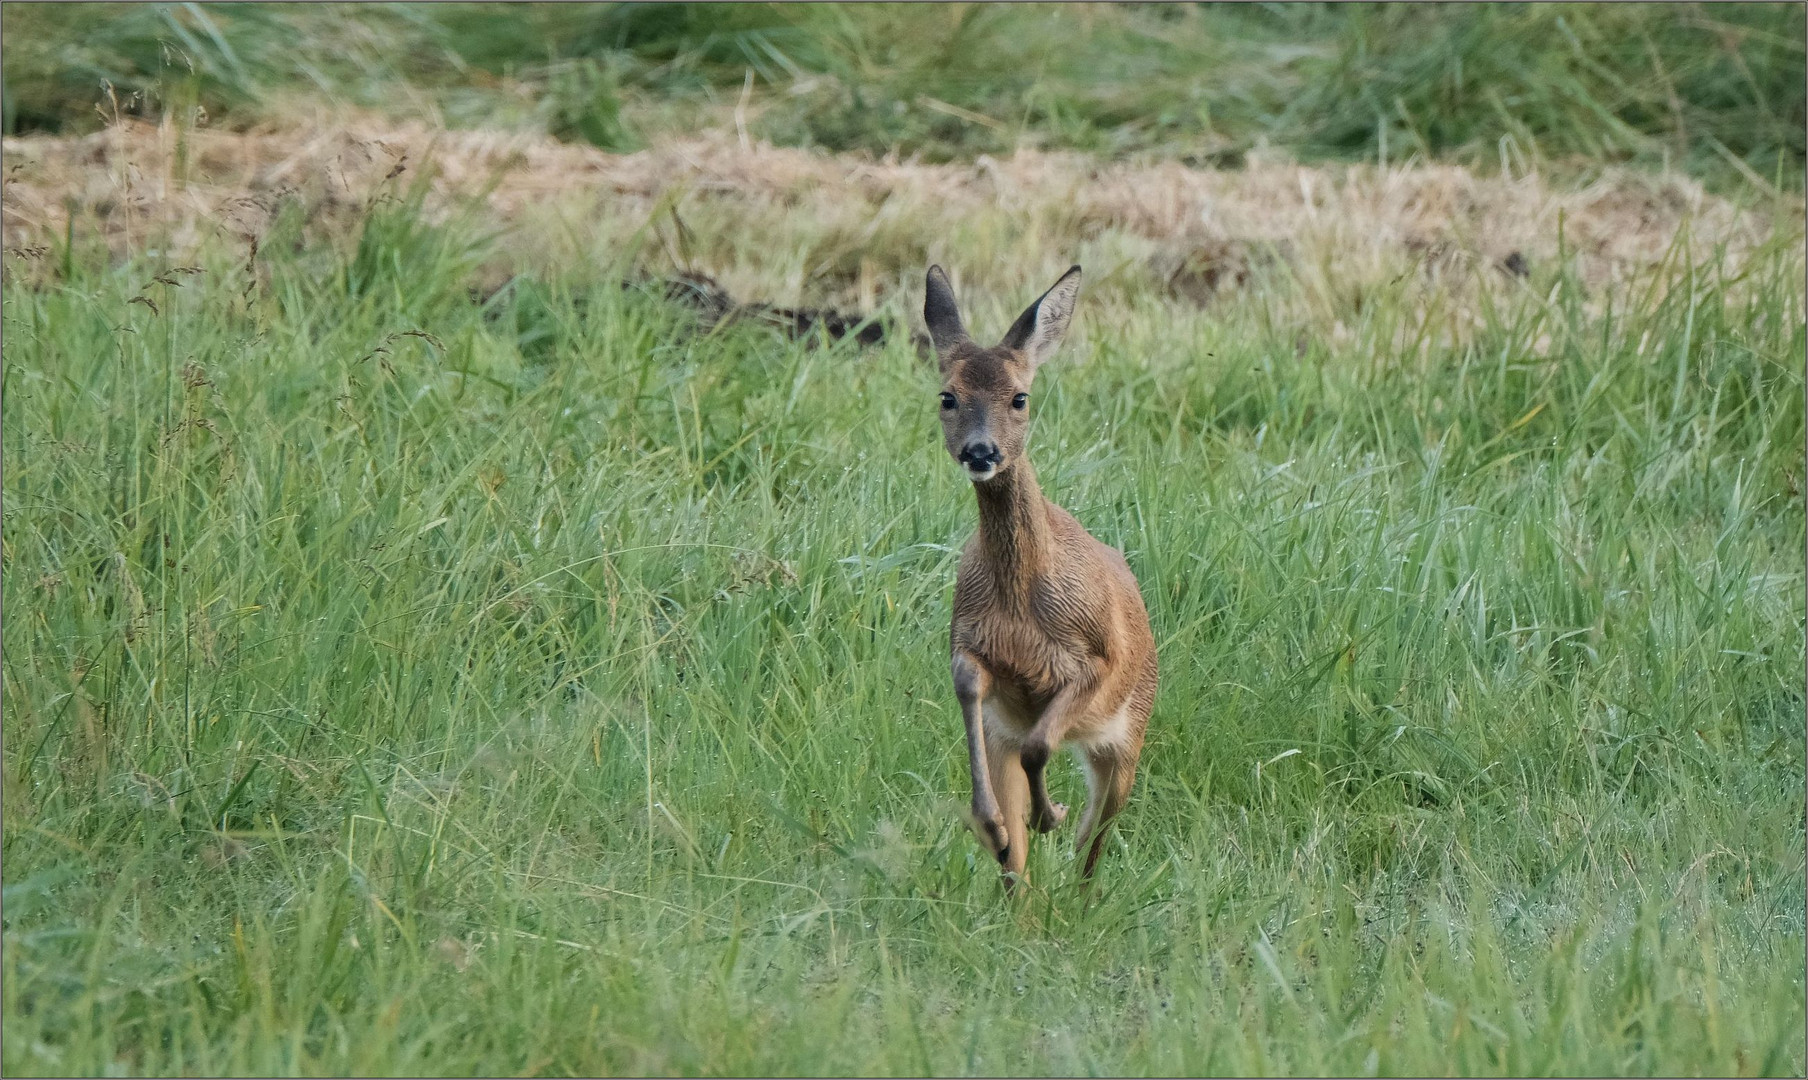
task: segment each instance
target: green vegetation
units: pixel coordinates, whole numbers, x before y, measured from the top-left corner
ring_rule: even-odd
[[[7,1074],[1169,1073],[1803,1075],[1805,990],[1803,16],[1802,5],[1234,6],[82,5],[4,5],[5,132],[78,132],[134,115],[173,123],[110,151],[7,147],[34,215],[8,203],[3,368],[3,1018]],[[972,495],[939,445],[934,375],[907,342],[793,341],[751,320],[704,328],[691,308],[622,281],[674,262],[720,275],[741,296],[905,314],[932,253],[954,268],[971,324],[994,334],[1071,260],[1088,266],[1074,337],[1038,383],[1032,451],[1047,492],[1128,557],[1150,606],[1164,677],[1138,784],[1090,893],[1078,889],[1067,830],[1035,844],[1025,895],[1010,901],[960,818],[970,788],[945,656],[955,552],[973,527]],[[1485,202],[1484,181],[1372,170],[1302,204],[1337,227],[1219,237],[1164,203],[1137,225],[1138,175],[1115,175],[1108,200],[936,199],[942,188],[753,179],[701,190],[516,195],[515,213],[433,185],[427,155],[366,160],[374,190],[313,172],[305,145],[258,152],[301,163],[270,191],[250,150],[204,147],[240,172],[222,182],[180,136],[194,125],[312,125],[322,103],[451,126],[527,129],[622,150],[709,125],[785,144],[951,160],[1028,145],[1228,167],[1263,143],[1305,158],[1426,158],[1585,180],[1611,164],[1683,167],[1742,202],[1743,218],[1684,182],[1597,184],[1548,232],[1544,209],[1415,215],[1381,197]],[[1659,201],[1684,224],[1655,266],[1612,245]],[[257,245],[181,216],[257,202]],[[1065,759],[1050,775],[1056,799],[1078,804],[1081,778]],[[193,187],[161,209],[141,205],[163,181]],[[1226,188],[1243,225],[1269,204]]]
[[[1130,559],[1149,599],[1165,676],[1138,790],[1089,899],[1077,889],[1064,833],[1036,846],[1027,898],[1011,904],[957,816],[968,786],[944,654],[954,550],[971,527],[971,497],[937,443],[933,376],[902,341],[871,352],[790,342],[752,325],[698,335],[684,310],[614,283],[633,252],[599,250],[473,303],[466,286],[486,251],[481,220],[428,224],[411,200],[383,200],[345,244],[299,243],[287,217],[247,273],[242,250],[204,249],[194,272],[89,257],[11,259],[5,294],[5,1058],[9,1073],[1189,1072],[1801,1073],[1803,1067],[1803,317],[1798,229],[1741,263],[1681,256],[1617,288],[1586,290],[1559,259],[1520,284],[1493,271],[1457,320],[1440,279],[1412,274],[1303,308],[1284,272],[1206,309],[1101,285],[1038,393],[1034,453],[1048,490]],[[699,242],[774,255],[809,236],[804,207],[788,233],[693,215]],[[972,286],[968,302],[994,332],[1030,292]],[[969,281],[1011,274],[1008,244]],[[1055,796],[1075,801],[1079,777],[1064,761]]]
[[[217,123],[280,119],[299,96],[430,116],[461,126],[534,125],[560,136],[620,149],[694,124],[700,111],[719,121],[747,94],[751,133],[782,143],[950,158],[1037,144],[1106,153],[1150,152],[1196,162],[1229,163],[1263,142],[1309,157],[1454,156],[1473,165],[1623,161],[1676,164],[1720,179],[1742,174],[1800,185],[1806,123],[1802,4],[1394,5],[522,5],[360,5],[355,16],[337,5],[17,5],[5,6],[5,132],[92,127],[115,112],[205,109]]]

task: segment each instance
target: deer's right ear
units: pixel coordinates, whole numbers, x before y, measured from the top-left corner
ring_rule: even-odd
[[[1071,318],[1080,285],[1081,267],[1075,264],[1041,297],[1026,309],[1006,334],[1000,345],[1022,353],[1033,369],[1040,366],[1052,354],[1063,338]]]
[[[932,265],[927,271],[925,300],[923,315],[933,343],[938,353],[944,353],[967,338],[950,283],[939,265]]]

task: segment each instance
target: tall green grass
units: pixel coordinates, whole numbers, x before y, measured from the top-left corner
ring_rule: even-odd
[[[256,281],[236,251],[207,251],[193,272],[69,256],[67,277],[14,262],[4,292],[4,1052],[8,1073],[1681,1073],[1800,1074],[1803,1068],[1803,322],[1801,250],[1787,235],[1744,265],[1671,259],[1648,277],[1593,295],[1558,261],[1509,294],[1485,289],[1464,335],[1415,274],[1297,324],[1282,274],[1203,312],[1138,293],[1081,309],[1078,337],[1042,377],[1031,447],[1048,492],[1131,560],[1152,612],[1164,677],[1137,790],[1090,896],[1079,892],[1063,834],[1035,847],[1028,894],[1010,903],[957,816],[968,787],[944,651],[955,551],[972,525],[971,497],[935,437],[933,376],[902,342],[876,353],[790,342],[751,326],[703,334],[657,297],[620,289],[608,264],[536,274],[474,305],[466,286],[485,245],[475,223],[429,224],[404,200],[383,202],[344,248],[266,238]],[[1012,310],[1025,297],[973,295],[976,312]],[[1080,779],[1064,764],[1052,783],[1072,803]]]
[[[1689,168],[1713,179],[1800,185],[1808,113],[1801,4],[947,5],[628,4],[513,5],[94,5],[8,4],[5,14],[5,132],[90,127],[114,111],[206,108],[217,122],[281,118],[307,96],[471,124],[524,124],[617,150],[712,119],[748,95],[751,132],[780,143],[947,159],[1037,145],[1231,164],[1260,144],[1310,157],[1450,157],[1485,168],[1629,161]]]

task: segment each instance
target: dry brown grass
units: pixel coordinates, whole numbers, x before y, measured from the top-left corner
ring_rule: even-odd
[[[1348,295],[1415,266],[1432,278],[1489,278],[1450,270],[1493,265],[1500,280],[1546,265],[1566,245],[1590,285],[1630,279],[1682,242],[1696,257],[1722,244],[1734,260],[1768,239],[1782,215],[1739,208],[1685,176],[1609,171],[1585,187],[1557,188],[1537,176],[1484,178],[1452,165],[1310,166],[1259,158],[1237,171],[1201,170],[1174,164],[1104,163],[1078,155],[1027,151],[968,164],[926,165],[777,148],[710,131],[623,156],[519,133],[431,130],[423,126],[338,118],[307,128],[234,132],[126,123],[84,138],[13,138],[5,144],[4,216],[8,248],[59,243],[74,212],[79,236],[97,233],[116,257],[153,245],[167,257],[184,258],[214,237],[236,242],[262,233],[285,202],[298,203],[311,230],[342,234],[372,200],[432,165],[429,213],[444,213],[457,201],[480,197],[508,232],[501,258],[512,267],[598,259],[675,205],[691,227],[682,251],[668,235],[646,249],[715,276],[739,296],[874,307],[901,288],[914,287],[929,258],[1002,288],[1023,288],[1084,255],[1097,286],[1158,290],[1180,305],[1208,305],[1268,267],[1287,265],[1309,294]]]

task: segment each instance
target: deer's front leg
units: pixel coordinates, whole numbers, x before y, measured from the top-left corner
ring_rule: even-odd
[[[954,687],[963,715],[969,752],[970,773],[973,787],[972,810],[974,825],[982,840],[1002,865],[1008,861],[1011,853],[1009,835],[991,780],[983,721],[983,703],[991,687],[991,675],[975,656],[964,650],[956,650],[952,656],[951,669]]]
[[[1067,813],[1067,806],[1051,801],[1046,789],[1045,768],[1048,760],[1059,746],[1067,731],[1096,690],[1096,682],[1089,680],[1070,683],[1061,689],[1049,703],[1024,741],[1020,750],[1022,764],[1028,779],[1030,802],[1030,823],[1039,832],[1050,832],[1063,822]]]

